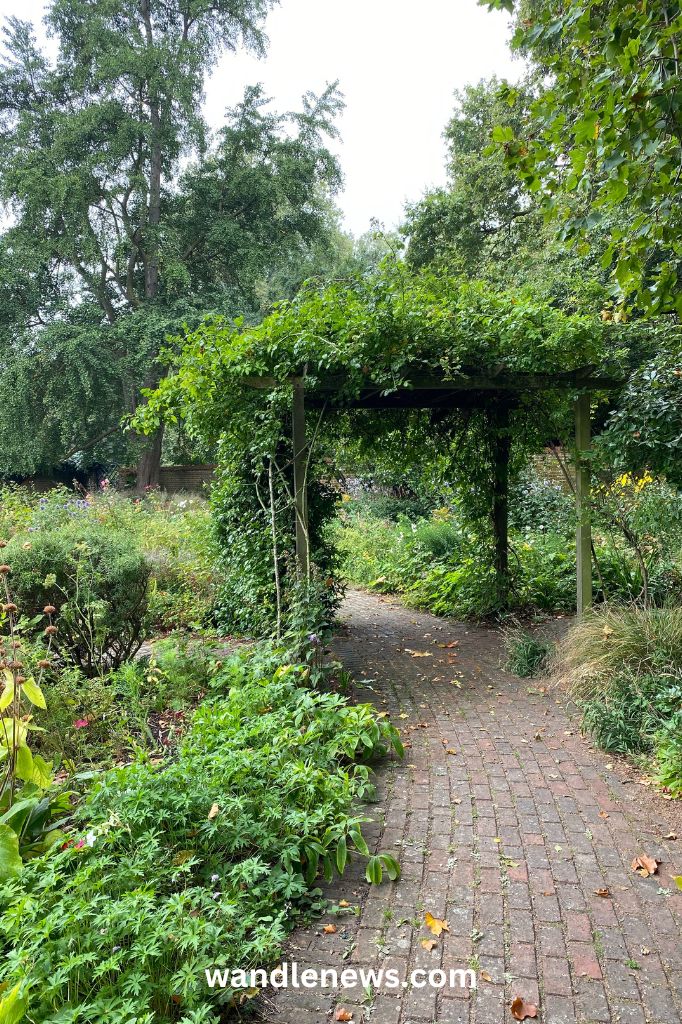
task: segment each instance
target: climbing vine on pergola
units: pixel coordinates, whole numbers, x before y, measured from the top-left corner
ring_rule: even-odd
[[[427,409],[445,415],[450,410],[485,410],[490,427],[493,455],[490,485],[495,543],[495,565],[500,588],[505,589],[508,571],[508,486],[513,410],[559,391],[574,402],[576,427],[577,563],[577,601],[579,613],[591,602],[591,547],[589,507],[590,394],[616,386],[607,329],[596,317],[569,316],[554,308],[505,293],[494,293],[481,284],[423,274],[414,275],[394,260],[370,277],[320,288],[311,285],[293,302],[280,305],[256,327],[240,321],[210,320],[185,338],[172,372],[150,396],[137,424],[151,430],[161,422],[183,417],[189,430],[204,438],[218,438],[228,430],[246,446],[258,428],[273,426],[267,444],[274,450],[284,431],[291,431],[293,474],[292,500],[298,567],[307,576],[310,558],[306,493],[311,446],[318,430],[306,423],[306,413],[315,410],[315,424],[323,413],[341,410]]]

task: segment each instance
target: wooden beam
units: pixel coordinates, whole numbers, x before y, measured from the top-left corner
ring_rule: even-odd
[[[310,565],[306,477],[307,451],[305,413],[305,387],[303,378],[297,377],[293,381],[292,424],[295,525],[296,559],[301,577],[308,578]]]
[[[577,571],[577,613],[579,620],[593,603],[592,582],[590,474],[589,454],[591,439],[590,392],[585,392],[575,400],[576,480],[576,510],[577,518],[576,539]]]
[[[502,370],[483,373],[480,369],[463,367],[459,372],[450,376],[417,374],[405,377],[393,387],[385,383],[379,384],[368,378],[359,390],[352,385],[350,376],[346,373],[310,374],[314,381],[310,388],[310,397],[316,401],[338,398],[339,404],[352,407],[367,404],[379,408],[383,399],[398,405],[401,395],[413,406],[419,404],[419,394],[423,392],[422,404],[426,407],[439,402],[438,393],[443,392],[453,395],[459,392],[477,391],[522,392],[526,391],[574,389],[578,387],[609,390],[621,385],[624,381],[594,372],[595,367],[586,367],[576,370],[551,373],[516,373]],[[249,376],[242,379],[245,385],[253,389],[270,390],[282,386],[282,381],[270,376]]]

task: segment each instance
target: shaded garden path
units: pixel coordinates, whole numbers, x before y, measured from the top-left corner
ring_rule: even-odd
[[[553,693],[543,692],[542,683],[518,679],[501,670],[501,646],[495,630],[448,622],[372,595],[351,593],[341,613],[348,628],[335,640],[335,653],[363,685],[357,695],[388,711],[409,745],[404,762],[393,760],[378,770],[379,802],[367,809],[376,822],[365,830],[371,845],[396,853],[402,865],[402,880],[370,888],[359,862],[326,892],[331,900],[345,899],[361,910],[330,917],[295,933],[286,957],[304,967],[394,966],[404,977],[415,968],[479,967],[491,981],[479,979],[478,991],[421,988],[366,996],[360,985],[356,991],[290,990],[278,993],[271,1012],[284,1024],[319,1024],[339,1004],[353,1013],[353,1021],[392,1024],[441,1021],[456,1024],[496,1024],[513,1020],[508,1006],[516,994],[539,1006],[538,1019],[549,1024],[570,1024],[575,1021],[674,1024],[682,1019],[682,896],[670,879],[682,870],[682,841],[665,840],[666,824],[648,818],[602,757],[583,741]],[[630,870],[633,857],[643,852],[661,859],[658,875],[643,879]],[[430,936],[423,923],[426,910],[450,924],[432,951],[421,946]],[[331,935],[322,931],[329,921],[338,929]],[[594,895],[607,887],[611,897]]]

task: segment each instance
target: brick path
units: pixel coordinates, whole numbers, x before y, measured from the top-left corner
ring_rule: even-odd
[[[409,745],[404,762],[392,759],[377,771],[379,801],[366,809],[376,821],[364,830],[371,846],[395,853],[402,865],[401,881],[370,887],[363,880],[364,866],[358,862],[325,892],[331,901],[348,900],[356,909],[295,932],[286,958],[304,967],[394,967],[404,976],[416,968],[473,967],[486,973],[477,990],[414,988],[366,995],[361,991],[286,990],[278,992],[269,1010],[281,1024],[322,1024],[339,1004],[353,1014],[353,1024],[405,1024],[421,1022],[500,1024],[513,1021],[509,1006],[515,995],[538,1005],[538,1020],[548,1024],[603,1022],[674,1024],[682,1019],[682,896],[670,879],[682,870],[682,841],[665,841],[666,825],[645,820],[603,757],[589,748],[552,693],[542,692],[542,682],[522,680],[502,671],[499,637],[494,630],[462,625],[415,612],[375,596],[352,593],[341,614],[351,629],[335,641],[335,652],[358,680],[368,680],[357,695],[388,711]],[[449,930],[429,952],[420,943],[430,936],[423,923],[426,910],[448,922]],[[631,870],[632,857],[643,852],[661,859],[658,875],[644,879]],[[334,935],[321,931],[327,921],[337,925]],[[409,651],[428,651],[431,657],[416,657]],[[611,898],[594,895],[608,887]]]

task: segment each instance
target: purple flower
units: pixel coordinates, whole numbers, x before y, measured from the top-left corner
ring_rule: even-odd
[[[319,635],[315,633],[310,633],[308,639],[311,645],[315,646],[319,645],[321,641]]]

